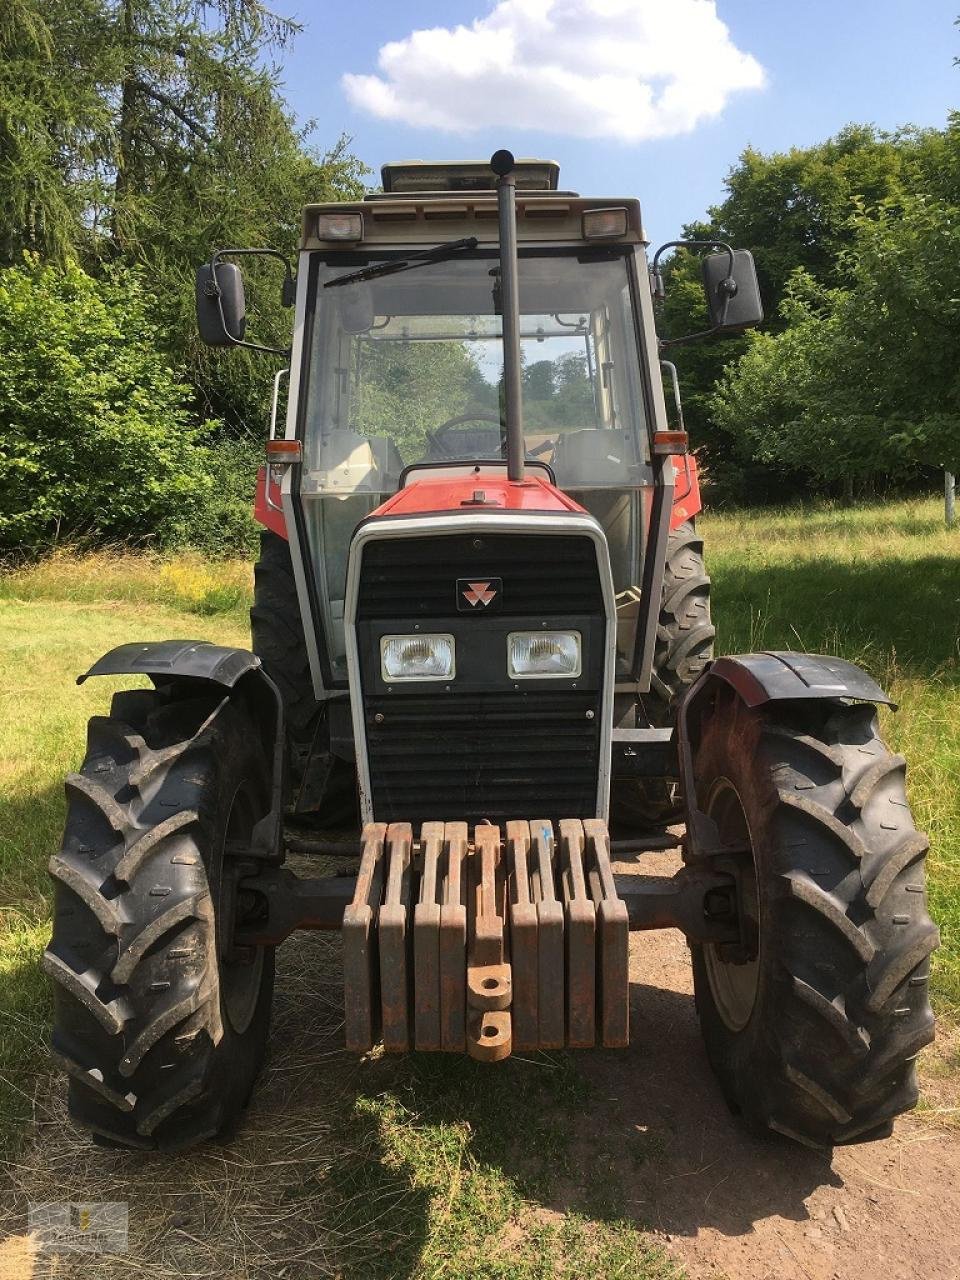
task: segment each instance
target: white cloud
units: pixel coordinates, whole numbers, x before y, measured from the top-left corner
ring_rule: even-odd
[[[732,93],[764,86],[764,70],[753,56],[737,48],[717,12],[716,0],[502,0],[486,15],[465,26],[419,30],[379,48],[377,75],[344,74],[341,84],[353,105],[381,119],[456,133],[499,127],[635,142],[689,132],[701,121],[719,115]]]

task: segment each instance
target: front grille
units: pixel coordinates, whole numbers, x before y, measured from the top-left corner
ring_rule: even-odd
[[[472,822],[596,816],[602,710],[604,603],[596,545],[588,534],[481,532],[371,539],[362,548],[356,618],[372,808],[376,821],[458,820]],[[527,684],[510,680],[505,664],[508,632],[537,627],[549,619],[557,626],[577,626],[584,638],[584,669],[576,687],[554,680]],[[401,624],[404,631],[419,624],[424,631],[450,632],[457,646],[457,671],[449,685],[386,687],[380,673],[379,638]],[[495,606],[482,612],[458,610],[458,579],[470,581],[501,580]]]
[[[458,695],[380,697],[364,702],[374,815],[380,821],[462,820],[474,824],[488,820],[499,823],[514,818],[553,818],[595,815],[599,758],[600,694],[567,690]]]
[[[456,581],[463,578],[501,578],[503,587],[498,611],[507,616],[545,617],[604,612],[595,547],[587,536],[559,535],[465,533],[435,537],[412,537],[371,541],[364,549],[357,612],[358,621],[426,616],[438,619],[457,616]]]

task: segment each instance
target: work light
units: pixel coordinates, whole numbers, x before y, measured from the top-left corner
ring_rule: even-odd
[[[316,223],[316,233],[318,240],[359,241],[363,239],[363,222],[361,213],[346,213],[330,214],[322,213],[317,216]]]
[[[385,635],[380,639],[381,673],[384,682],[440,680],[449,679],[455,675],[455,652],[454,637],[449,634],[415,634],[411,635]]]
[[[512,679],[537,678],[573,678],[581,675],[581,637],[579,632],[543,631],[509,633],[508,639],[508,673]]]
[[[582,216],[582,234],[584,239],[617,238],[625,236],[628,228],[627,210],[624,206],[601,209],[593,209],[585,211]]]

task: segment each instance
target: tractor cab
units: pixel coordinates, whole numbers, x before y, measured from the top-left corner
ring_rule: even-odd
[[[434,166],[386,166],[383,193],[349,206],[310,206],[303,217],[304,312],[294,427],[304,446],[298,493],[327,645],[327,681],[346,678],[342,617],[349,540],[357,526],[391,494],[436,473],[506,474],[508,443],[505,422],[503,293],[499,252],[496,192],[463,166],[448,173]],[[651,428],[663,413],[651,319],[638,202],[588,200],[532,185],[537,176],[556,177],[546,166],[517,165],[517,268],[524,466],[555,484],[599,520],[606,534],[617,593],[639,586],[644,537],[640,494],[653,490]],[[426,180],[455,188],[424,191]],[[627,634],[621,656],[628,665]]]

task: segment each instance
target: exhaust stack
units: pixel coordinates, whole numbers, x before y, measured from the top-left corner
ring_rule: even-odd
[[[504,372],[503,376],[507,466],[508,478],[513,482],[524,478],[525,447],[523,430],[516,216],[515,192],[516,180],[514,156],[508,150],[498,150],[491,158],[490,165],[497,178],[499,229],[500,291],[503,337]]]

